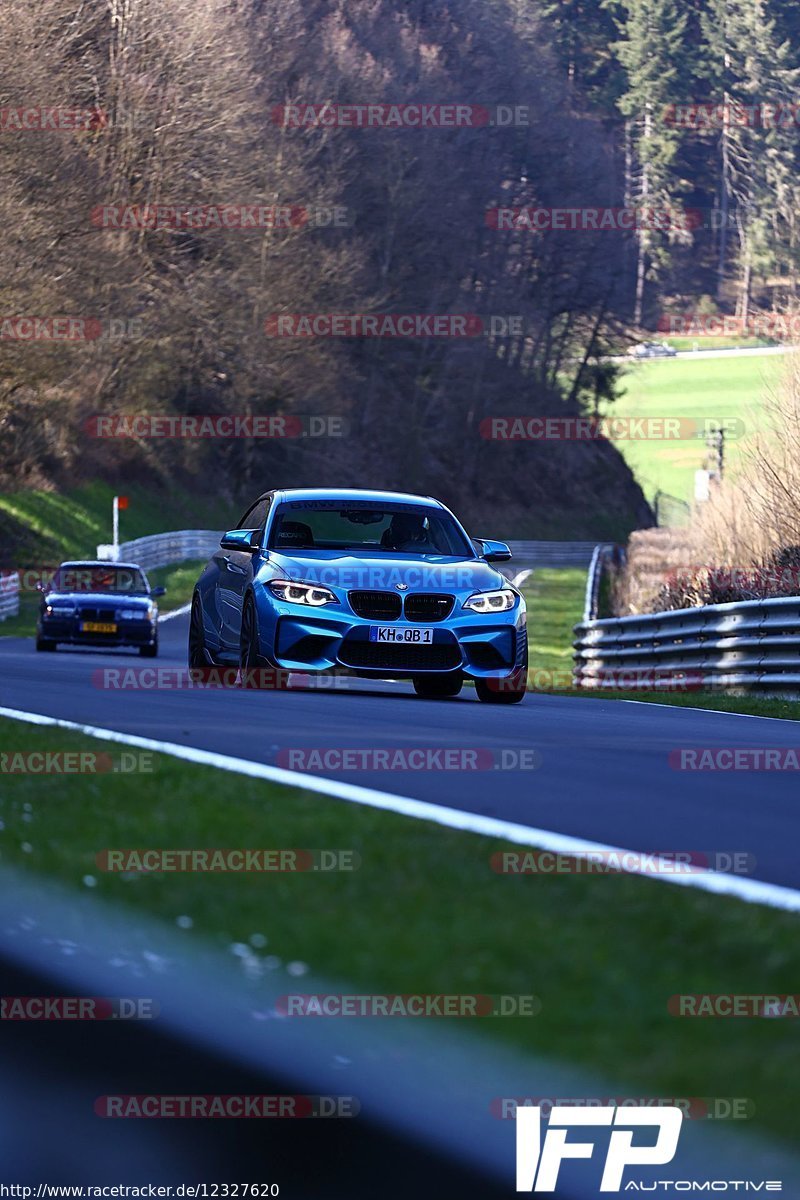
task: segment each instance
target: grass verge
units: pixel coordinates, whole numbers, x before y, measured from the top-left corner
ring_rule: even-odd
[[[0,494],[0,542],[4,550],[0,566],[10,569],[55,564],[67,558],[95,557],[97,544],[112,541],[112,502],[115,489],[111,484],[95,483],[63,492],[27,491]],[[196,497],[180,489],[165,493],[150,487],[133,484],[125,488],[129,498],[129,507],[120,513],[120,540],[125,541],[174,529],[195,528],[223,529],[233,517],[230,507],[213,497]]]
[[[529,646],[530,684],[534,690],[561,690],[568,686],[571,679],[573,626],[582,619],[587,575],[586,570],[580,568],[560,569],[535,569],[522,586],[528,609],[527,621]]]
[[[796,720],[800,719],[800,701],[779,697],[775,698],[752,695],[735,696],[714,691],[673,692],[612,689],[595,690],[575,689],[571,685],[573,626],[582,619],[586,578],[586,572],[578,569],[541,569],[529,576],[522,587],[528,606],[528,630],[530,654],[529,686],[531,691],[583,698],[636,701],[708,709],[723,712]]]
[[[269,939],[260,956],[276,980],[292,960],[359,990],[395,993],[535,993],[543,1003],[537,1018],[476,1022],[474,1033],[592,1069],[654,1096],[747,1096],[755,1102],[758,1128],[793,1138],[796,1026],[791,1020],[690,1020],[668,1016],[668,998],[682,992],[790,994],[800,973],[797,919],[781,912],[629,876],[497,875],[489,868],[490,855],[506,847],[498,842],[155,755],[152,773],[53,776],[3,775],[0,791],[0,858],[78,889],[92,883],[94,893],[171,923],[190,916],[187,945],[198,939],[225,947],[259,933]],[[360,855],[360,870],[333,874],[103,874],[94,861],[99,851],[116,847],[203,848],[349,847]],[[116,755],[126,749],[76,734],[3,720],[0,729],[4,752],[89,749]],[[230,972],[243,970],[232,953]]]

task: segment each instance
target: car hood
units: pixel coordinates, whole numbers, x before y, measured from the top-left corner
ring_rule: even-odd
[[[335,550],[315,550],[311,551],[296,551],[291,554],[271,551],[259,570],[258,577],[264,582],[277,576],[349,590],[360,588],[380,590],[394,590],[400,584],[405,584],[409,591],[454,592],[469,594],[473,592],[508,586],[508,580],[491,565],[480,560],[433,554],[386,554],[380,553],[359,555]]]
[[[47,591],[44,596],[47,604],[63,604],[72,603],[78,606],[99,606],[106,605],[116,608],[122,607],[129,608],[146,608],[153,602],[149,596],[139,595],[132,596],[105,592],[93,593],[89,592]]]

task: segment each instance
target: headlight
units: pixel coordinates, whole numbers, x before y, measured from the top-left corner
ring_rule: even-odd
[[[150,605],[147,610],[139,609],[123,609],[118,612],[118,619],[123,621],[132,620],[140,620],[153,619],[155,615],[155,605]]]
[[[463,608],[467,608],[480,613],[496,613],[508,611],[513,608],[516,601],[516,594],[509,589],[501,589],[491,591],[476,593],[464,601]]]
[[[46,615],[60,617],[69,617],[74,615],[75,610],[73,606],[55,605],[46,605]]]
[[[268,585],[269,589],[281,600],[318,607],[330,603],[337,603],[337,597],[328,589],[320,586],[283,580],[273,580]]]

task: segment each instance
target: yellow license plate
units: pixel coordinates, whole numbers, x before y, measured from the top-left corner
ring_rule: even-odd
[[[82,622],[82,632],[101,633],[108,634],[117,632],[117,623]]]

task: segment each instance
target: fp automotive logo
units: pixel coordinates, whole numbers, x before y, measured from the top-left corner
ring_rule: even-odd
[[[678,1106],[666,1106],[653,1109],[612,1106],[592,1107],[554,1106],[551,1110],[543,1147],[541,1136],[541,1108],[518,1106],[516,1114],[516,1192],[551,1193],[555,1191],[561,1162],[565,1159],[587,1159],[592,1157],[594,1147],[591,1142],[567,1142],[567,1130],[573,1126],[613,1126],[599,1192],[617,1192],[621,1190],[624,1170],[628,1166],[663,1165],[673,1161],[677,1148],[683,1114]],[[658,1127],[655,1144],[633,1146],[634,1130],[644,1126]]]

